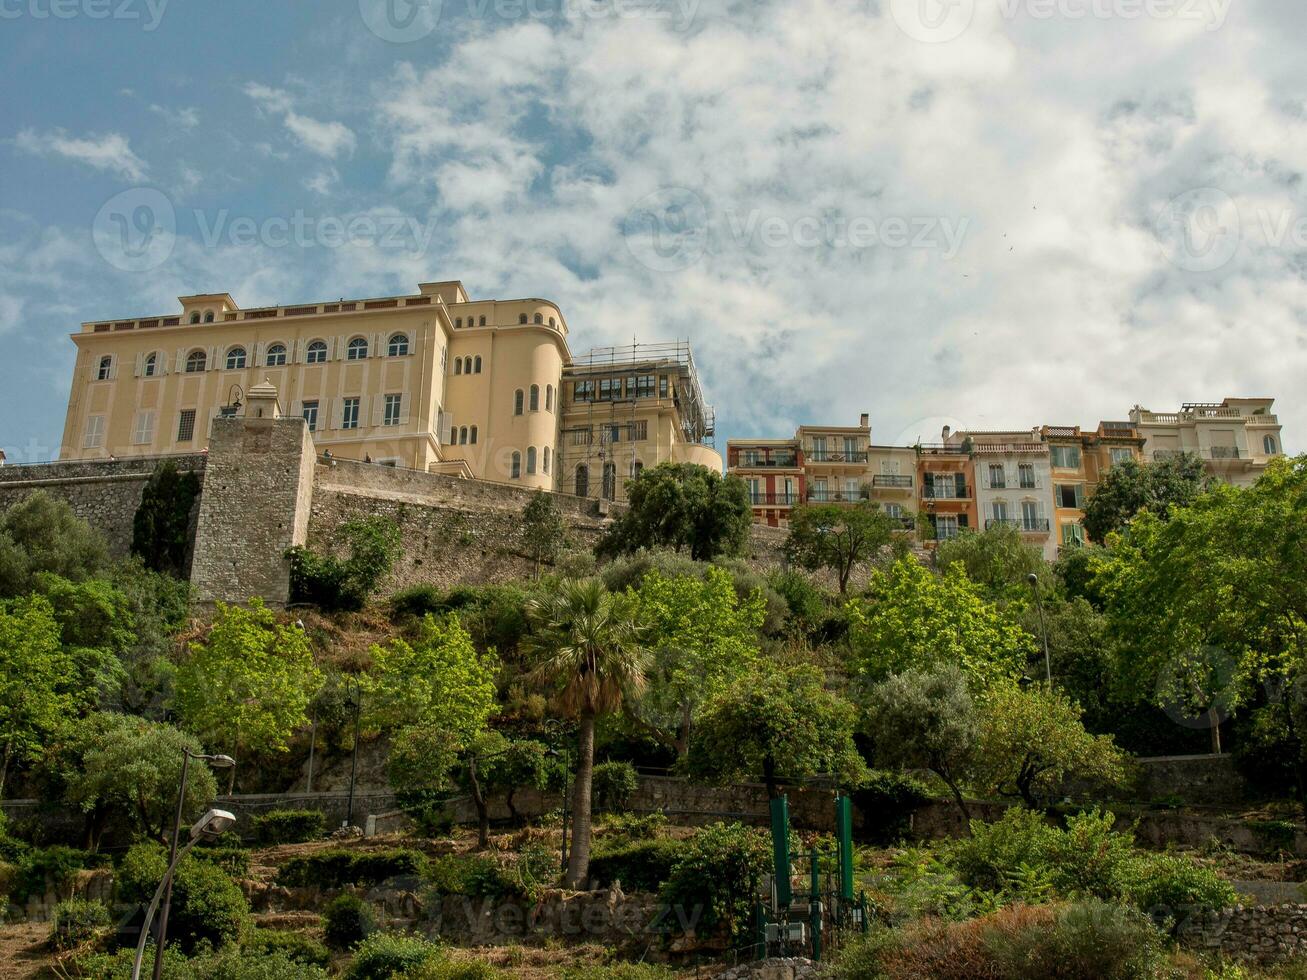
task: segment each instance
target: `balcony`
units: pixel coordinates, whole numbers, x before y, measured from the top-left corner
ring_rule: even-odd
[[[1205,455],[1214,460],[1236,460],[1240,458],[1240,452],[1237,447],[1229,446],[1212,446]]]
[[[890,515],[890,519],[894,522],[895,530],[904,531],[914,531],[916,527],[915,517],[911,515],[902,515],[896,516]]]
[[[807,495],[808,501],[812,503],[845,503],[869,500],[869,487],[864,486],[854,490],[843,490],[831,488],[815,487],[809,488]]]
[[[951,482],[947,484],[936,484],[923,486],[923,497],[927,499],[944,500],[963,500],[970,499],[971,495],[970,487],[964,485],[960,487]]]
[[[752,456],[746,453],[739,453],[731,464],[732,468],[747,469],[768,468],[799,469],[800,465],[796,454],[781,454],[773,455],[769,454]]]
[[[1019,479],[1015,482],[1010,482],[1005,479],[1001,481],[994,481],[988,480],[982,485],[984,489],[995,490],[1041,490],[1045,488],[1044,480],[1037,478],[1030,479]]]
[[[793,506],[800,502],[798,493],[772,492],[759,492],[750,494],[752,506]]]
[[[1048,533],[1050,529],[1050,521],[1046,518],[986,518],[985,525],[986,530],[998,526],[1011,526],[1024,533]]]
[[[1155,461],[1161,461],[1178,458],[1186,454],[1183,450],[1173,449],[1158,449],[1153,451],[1153,457]]]
[[[805,461],[811,463],[842,464],[865,464],[869,458],[867,450],[855,451],[813,450],[805,454]]]
[[[877,474],[872,477],[872,487],[878,489],[899,489],[912,490],[914,483],[913,477],[909,475],[887,474]]]

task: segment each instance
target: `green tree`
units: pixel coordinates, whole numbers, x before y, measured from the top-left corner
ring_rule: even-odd
[[[1013,613],[990,604],[957,565],[942,575],[936,575],[909,556],[888,568],[874,570],[866,600],[848,604],[852,666],[858,675],[871,683],[914,666],[953,664],[961,668],[978,693],[1002,679],[1020,676],[1035,645],[1033,637],[1018,624]]]
[[[868,690],[864,705],[866,730],[872,741],[877,766],[904,769],[926,769],[936,774],[947,786],[964,818],[970,820],[970,812],[962,792],[962,786],[972,776],[976,759],[976,745],[981,727],[980,714],[970,694],[966,676],[957,665],[938,665],[932,669],[910,669],[886,679]]]
[[[709,560],[720,555],[740,554],[747,543],[752,520],[752,513],[747,486],[736,476],[723,477],[717,472],[701,465],[668,461],[646,470],[627,483],[627,508],[604,535],[596,549],[600,556],[609,558],[646,548],[669,547],[679,551],[686,549],[695,560]]]
[[[186,555],[191,543],[190,524],[192,511],[201,486],[199,477],[194,471],[179,472],[174,461],[168,460],[157,465],[144,489],[133,523],[132,554],[140,557],[147,568],[183,578],[186,570]]]
[[[331,554],[322,555],[299,545],[286,552],[290,565],[291,598],[295,601],[311,602],[328,611],[356,611],[363,608],[390,571],[401,552],[402,536],[395,522],[383,515],[347,521],[339,528],[336,549],[348,553],[344,559]]]
[[[542,564],[553,564],[566,549],[568,545],[567,526],[556,506],[552,494],[542,490],[536,490],[522,512],[522,542],[528,556],[533,561],[535,578],[539,578]]]
[[[717,782],[762,777],[770,798],[778,797],[782,780],[797,781],[819,774],[833,774],[848,786],[857,786],[867,773],[853,739],[858,713],[851,703],[825,687],[823,673],[816,667],[804,664],[782,669],[773,667],[748,673],[708,702],[691,738],[686,770],[693,778]]]
[[[1060,790],[1067,777],[1101,788],[1121,786],[1126,775],[1124,755],[1109,736],[1088,734],[1081,723],[1082,710],[1065,696],[1040,684],[1024,690],[1013,684],[996,687],[983,706],[979,741],[977,747],[977,783],[998,794],[1019,796],[1028,807],[1037,807],[1037,796],[1048,797]]]
[[[304,631],[292,625],[282,625],[257,597],[246,608],[218,603],[214,624],[205,641],[192,644],[190,653],[177,670],[174,707],[184,726],[215,747],[224,747],[238,760],[249,746],[262,751],[287,752],[289,737],[308,721],[306,709],[323,682]]]
[[[907,547],[907,542],[893,533],[898,527],[898,523],[883,513],[877,504],[858,502],[850,506],[830,504],[797,506],[792,510],[785,550],[790,560],[801,567],[811,570],[829,569],[836,574],[841,594],[845,594],[852,571],[859,564],[873,560],[892,544],[899,542],[899,557]]]
[[[104,827],[114,815],[126,816],[141,833],[163,843],[172,822],[184,751],[203,752],[199,740],[167,724],[110,712],[96,712],[78,721],[63,739],[52,747],[43,761],[45,797],[80,809],[85,817],[85,845],[92,850],[97,849]],[[184,814],[195,816],[217,795],[216,781],[207,766],[196,762],[189,768]]]
[[[1043,591],[1053,582],[1053,576],[1039,548],[1027,542],[1016,527],[1008,524],[998,524],[978,533],[965,534],[940,542],[935,552],[935,560],[938,568],[946,574],[954,565],[960,566],[970,580],[982,588],[991,600],[1025,600],[1029,594],[1028,575],[1035,574]]]
[[[41,491],[37,491],[0,515],[0,597],[11,597],[27,593],[35,589],[35,575],[48,572],[73,581],[80,581],[103,571],[109,563],[107,546],[101,534],[75,515],[68,504]]]
[[[94,695],[81,687],[75,660],[61,643],[60,630],[49,601],[39,595],[0,603],[0,745],[4,754],[0,766],[0,799],[3,794],[11,765],[17,762],[29,762],[39,757],[45,743],[68,725]]]
[[[1142,510],[1147,509],[1162,520],[1166,520],[1172,508],[1188,506],[1195,501],[1208,482],[1202,461],[1194,454],[1182,453],[1150,464],[1142,463],[1132,459],[1113,466],[1100,480],[1085,505],[1083,524],[1086,532],[1092,540],[1103,543],[1111,533],[1124,528]]]
[[[758,632],[765,616],[765,603],[758,589],[741,601],[728,571],[710,566],[702,578],[686,575],[667,577],[655,570],[644,577],[636,593],[638,621],[652,655],[647,692],[637,705],[637,714],[651,725],[655,737],[683,757],[688,748],[691,728],[703,704],[732,680],[753,669],[758,659]]]
[[[523,643],[537,659],[535,677],[557,690],[560,709],[579,721],[578,750],[573,803],[574,827],[566,883],[576,888],[587,879],[591,845],[592,783],[596,719],[620,710],[626,696],[638,697],[645,685],[647,659],[630,601],[608,593],[600,582],[592,579],[565,583],[555,592],[533,598],[528,604],[528,615],[534,630]]]

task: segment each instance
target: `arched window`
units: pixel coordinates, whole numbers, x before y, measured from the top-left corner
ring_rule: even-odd
[[[546,385],[546,398],[545,405],[547,411],[553,411],[554,406],[553,401],[554,395],[554,391],[552,384]]]
[[[519,315],[519,324],[528,324],[528,318],[527,314],[523,313]]]
[[[327,346],[325,342],[320,340],[315,340],[308,345],[307,350],[307,364],[324,363],[327,359]]]
[[[556,327],[556,323],[555,318],[552,316],[548,318],[548,323],[551,328]]]
[[[548,475],[550,468],[550,447],[546,446],[543,448],[542,463],[542,472]]]
[[[464,358],[464,374],[473,374],[473,358],[469,356]]]
[[[470,430],[470,435],[469,444],[475,445],[478,440],[478,427],[474,425]]]
[[[616,478],[616,467],[614,463],[610,462],[604,464],[603,471],[603,482],[602,491],[604,499],[615,500]]]
[[[277,343],[270,346],[267,350],[265,357],[265,362],[266,366],[284,366],[287,361],[287,350],[285,345]]]
[[[537,466],[537,449],[533,446],[528,448],[526,456],[527,464],[527,469],[526,471],[528,475],[535,475]]]
[[[544,321],[541,313],[537,312],[534,316],[534,324],[543,324]]]
[[[111,379],[112,373],[113,360],[111,354],[100,357],[97,368],[97,380],[103,381]]]
[[[588,466],[581,464],[576,467],[575,476],[575,495],[579,497],[586,497],[588,494]]]
[[[529,390],[529,409],[532,411],[539,411],[539,385],[532,384]]]
[[[455,319],[455,328],[458,329],[462,328],[462,318],[460,317]]]
[[[511,460],[510,477],[513,479],[519,479],[521,475],[521,454],[515,450],[511,455]]]
[[[514,415],[523,415],[523,409],[524,395],[522,389],[516,389],[514,396]]]
[[[486,326],[486,318],[483,314],[479,318],[479,326]]]
[[[460,428],[457,442],[461,445],[467,444],[468,440],[468,428],[464,426]]]
[[[474,357],[474,373],[478,374],[482,372],[482,357],[478,355]]]
[[[214,312],[211,310],[204,312],[204,323],[210,323],[214,322]]]
[[[454,358],[454,375],[460,375],[463,373],[463,358]]]
[[[197,324],[201,322],[201,315],[199,311],[193,311],[190,316],[189,322],[192,324]]]
[[[366,338],[361,337],[357,337],[349,341],[347,348],[347,360],[355,360],[366,359],[368,355],[368,342]]]
[[[237,346],[228,351],[226,358],[226,370],[235,370],[244,369],[246,365],[246,352],[243,347]]]
[[[388,345],[388,356],[395,357],[408,355],[409,351],[409,339],[407,335],[402,333],[396,333],[389,338]]]
[[[188,355],[185,364],[185,369],[186,373],[197,373],[205,371],[206,367],[206,356],[204,351],[200,350],[195,350]]]
[[[158,372],[158,353],[150,353],[145,359],[143,363],[143,375],[146,377],[154,377]]]
[[[1276,440],[1274,436],[1269,434],[1264,437],[1263,443],[1265,455],[1273,455],[1278,452]]]

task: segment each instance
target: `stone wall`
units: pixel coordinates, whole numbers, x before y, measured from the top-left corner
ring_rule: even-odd
[[[1136,799],[1142,801],[1157,801],[1178,798],[1187,803],[1205,805],[1230,805],[1244,802],[1247,795],[1247,788],[1235,765],[1233,754],[1197,755],[1138,758],[1138,778],[1133,789]]]
[[[1187,919],[1181,918],[1178,935],[1181,942],[1193,948],[1239,960],[1266,964],[1307,954],[1307,904],[1246,907],[1241,906]]]
[[[134,520],[146,483],[158,464],[166,459],[174,462],[179,470],[197,472],[203,478],[208,458],[202,454],[165,457],[137,457],[119,460],[75,461],[0,467],[0,511],[5,510],[39,490],[66,501],[75,513],[103,533],[114,558],[126,557],[130,552]]]

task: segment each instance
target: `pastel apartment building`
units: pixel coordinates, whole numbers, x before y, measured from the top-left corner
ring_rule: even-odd
[[[557,305],[547,299],[473,300],[458,281],[421,283],[416,294],[242,310],[226,292],[179,297],[180,313],[85,322],[73,337],[77,353],[60,455],[61,460],[195,452],[205,449],[212,418],[239,414],[252,386],[271,383],[287,411],[305,418],[318,451],[341,457],[430,471],[619,500],[635,467],[676,457],[721,468],[721,459],[711,447],[711,409],[704,404],[687,345],[677,357],[631,358],[620,370],[620,396],[593,371],[594,358],[572,358],[566,319]],[[603,461],[564,445],[563,431],[576,435],[577,385],[604,390],[606,409],[622,405],[623,437],[595,433]]]
[[[1267,397],[1255,398],[1226,398],[1218,403],[1184,403],[1177,412],[1152,412],[1137,405],[1130,411],[1130,419],[1143,441],[1144,456],[1152,461],[1183,452],[1192,453],[1202,460],[1209,474],[1217,479],[1237,485],[1251,485],[1264,470],[1269,460],[1283,453],[1280,422],[1273,411],[1274,399]]]

